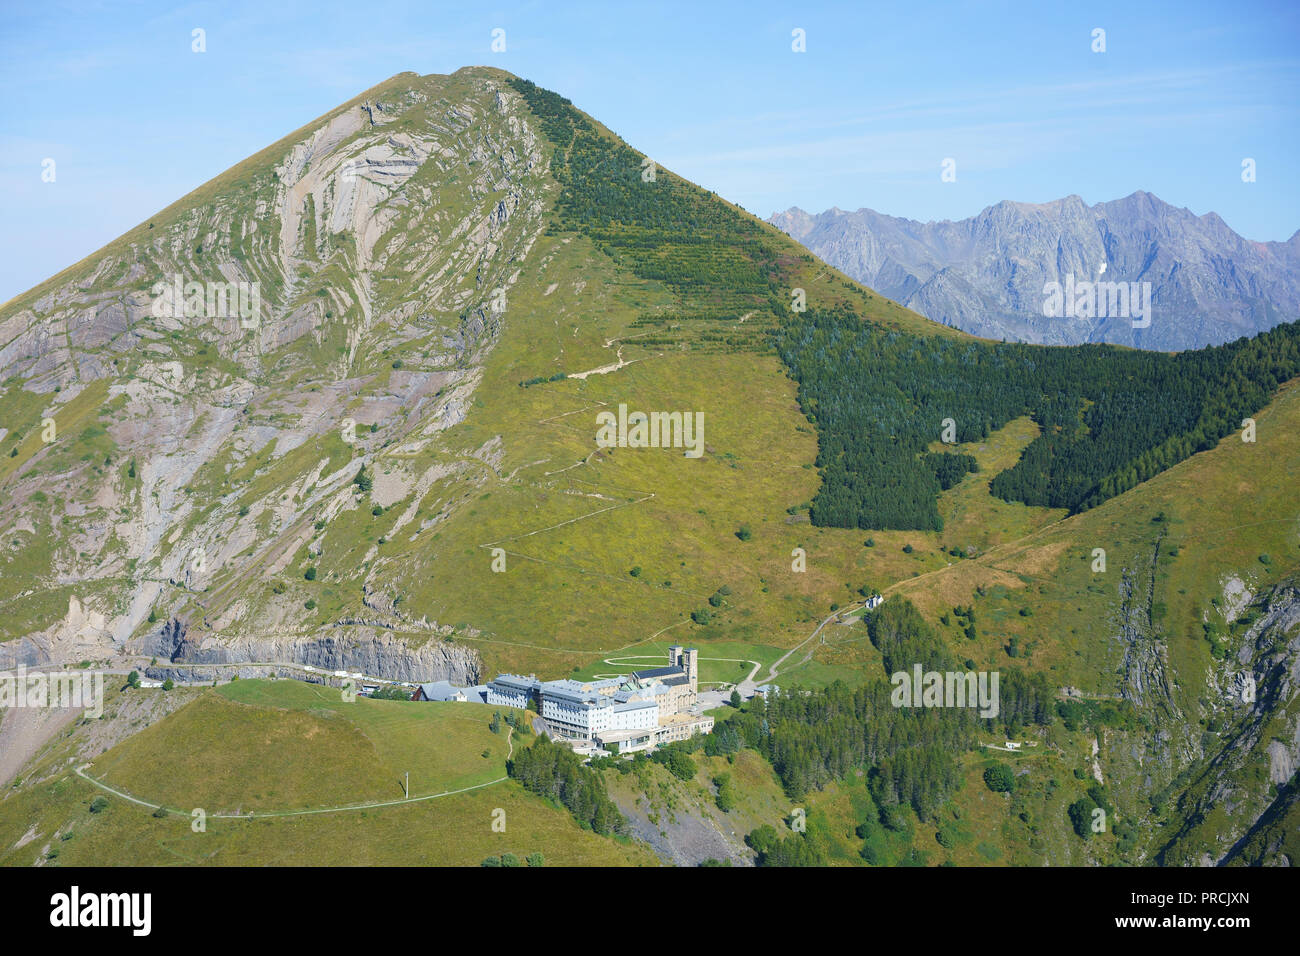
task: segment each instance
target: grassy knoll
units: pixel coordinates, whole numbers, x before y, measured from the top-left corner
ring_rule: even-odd
[[[603,838],[580,829],[565,810],[551,806],[510,783],[425,803],[324,815],[246,820],[209,819],[206,833],[193,833],[188,818],[154,818],[149,810],[112,798],[106,810],[92,814],[87,808],[101,791],[79,778],[67,777],[0,804],[0,817],[17,819],[36,831],[33,841],[15,849],[7,838],[0,865],[29,865],[55,849],[58,855],[45,864],[76,866],[146,865],[276,865],[351,866],[384,865],[475,866],[489,855],[542,853],[547,865],[596,866],[656,864],[654,856],[635,844]],[[492,831],[493,813],[504,810],[506,831]]]
[[[339,690],[287,680],[236,682],[204,696],[159,725],[148,728],[96,761],[89,772],[110,785],[152,802],[183,808],[202,807],[210,813],[299,810],[402,798],[404,773],[410,771],[412,797],[477,785],[505,776],[506,734],[492,734],[487,728],[493,709],[485,705],[431,704],[419,707],[402,702],[357,699],[347,704]]]
[[[551,864],[600,865],[654,863],[653,857],[636,844],[601,838],[580,829],[567,812],[523,792],[513,781],[491,782],[505,775],[507,733],[492,734],[487,725],[494,709],[484,705],[418,704],[360,699],[346,704],[337,690],[284,680],[238,682],[205,692],[171,716],[148,727],[97,758],[86,772],[143,801],[182,811],[181,815],[154,816],[152,809],[112,796],[71,772],[67,756],[77,739],[74,732],[33,766],[29,784],[16,784],[0,803],[0,865],[25,865],[36,861],[72,865],[167,865],[180,863],[304,865],[475,865],[488,855],[542,853]],[[489,783],[481,789],[403,805],[288,816],[260,816],[256,814],[402,799],[402,773],[410,770],[412,798]],[[193,833],[188,814],[197,806],[208,812],[207,833]],[[506,831],[493,831],[493,812],[505,810]],[[88,810],[98,795],[109,803],[96,813]],[[219,817],[233,812],[254,814],[252,820]]]

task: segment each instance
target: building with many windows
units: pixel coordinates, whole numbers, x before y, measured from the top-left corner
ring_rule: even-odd
[[[519,708],[533,704],[557,739],[624,752],[653,749],[657,745],[712,731],[714,718],[698,714],[698,649],[673,646],[669,651],[669,665],[636,671],[626,677],[584,681],[569,679],[542,682],[534,676],[502,674],[486,686],[486,699],[489,704]]]
[[[498,706],[505,706],[523,709],[536,701],[541,682],[535,677],[506,674],[501,674],[487,685],[487,703]]]

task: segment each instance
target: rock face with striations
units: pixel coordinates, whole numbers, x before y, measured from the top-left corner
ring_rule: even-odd
[[[1159,350],[1184,350],[1230,341],[1300,317],[1300,231],[1287,242],[1251,242],[1236,234],[1215,212],[1200,216],[1172,206],[1144,191],[1121,199],[1089,206],[1077,195],[1040,205],[1003,201],[966,220],[924,223],[880,214],[869,209],[848,212],[834,208],[815,216],[795,207],[768,219],[830,264],[889,297],[930,318],[983,337],[1051,344],[1106,342]],[[1135,329],[1132,315],[1044,316],[1045,284],[1066,282],[1071,275],[1074,282],[1150,282],[1150,325]]]
[[[1222,745],[1210,754],[1187,792],[1180,797],[1181,825],[1163,832],[1155,860],[1163,865],[1222,865],[1226,863],[1295,866],[1294,850],[1284,848],[1280,834],[1288,828],[1293,835],[1300,812],[1293,784],[1295,769],[1300,763],[1300,719],[1295,710],[1300,697],[1300,590],[1292,583],[1275,586],[1251,605],[1256,616],[1221,673],[1206,673],[1216,736]],[[1215,828],[1215,814],[1227,814],[1241,825],[1223,830]]]
[[[550,151],[505,72],[471,67],[449,76],[396,75],[239,164],[80,262],[0,307],[0,408],[6,507],[0,515],[0,603],[25,608],[0,620],[0,664],[95,660],[127,646],[173,656],[155,622],[174,619],[190,627],[184,658],[196,662],[282,661],[405,679],[474,682],[480,665],[477,652],[448,639],[468,632],[406,611],[414,567],[384,554],[389,539],[411,540],[457,511],[480,484],[496,438],[487,434],[481,459],[439,445],[472,404],[530,250],[547,223]],[[46,421],[58,423],[58,441],[40,439]]]
[[[206,635],[198,636],[177,619],[139,640],[138,652],[160,658],[159,674],[201,682],[228,671],[246,676],[258,675],[236,665],[285,663],[312,667],[327,673],[340,670],[398,681],[419,682],[446,680],[461,687],[476,684],[481,676],[481,662],[477,653],[465,645],[434,637],[419,645],[395,639],[380,629],[361,627],[335,627],[329,632],[288,641],[243,637],[232,640]]]

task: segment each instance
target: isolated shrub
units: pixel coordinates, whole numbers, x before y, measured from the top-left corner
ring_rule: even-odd
[[[985,783],[992,792],[1010,792],[1014,789],[1015,781],[1013,772],[1006,764],[997,763],[986,768],[983,775]]]
[[[670,772],[679,779],[686,781],[694,778],[697,770],[695,763],[686,753],[680,750],[674,749],[667,752],[665,763]]]
[[[888,844],[882,832],[876,832],[866,839],[859,853],[865,861],[873,866],[884,866],[889,864]]]
[[[1068,815],[1075,833],[1083,839],[1087,839],[1091,834],[1092,813],[1097,807],[1090,797],[1083,797],[1071,804],[1068,809]]]
[[[887,830],[902,833],[910,832],[911,823],[906,810],[902,805],[894,804],[884,807],[881,813],[881,821]]]
[[[719,809],[724,813],[729,813],[736,808],[736,786],[731,780],[731,773],[721,773],[712,779],[714,784],[718,789],[718,794],[715,798]]]

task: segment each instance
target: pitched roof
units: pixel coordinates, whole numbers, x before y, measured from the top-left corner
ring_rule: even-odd
[[[631,675],[638,679],[663,678],[675,676],[684,676],[683,668],[673,665],[655,668],[635,671]]]
[[[425,698],[431,701],[451,701],[459,694],[465,691],[461,688],[454,687],[449,681],[444,680],[430,683],[421,683],[419,687]]]

